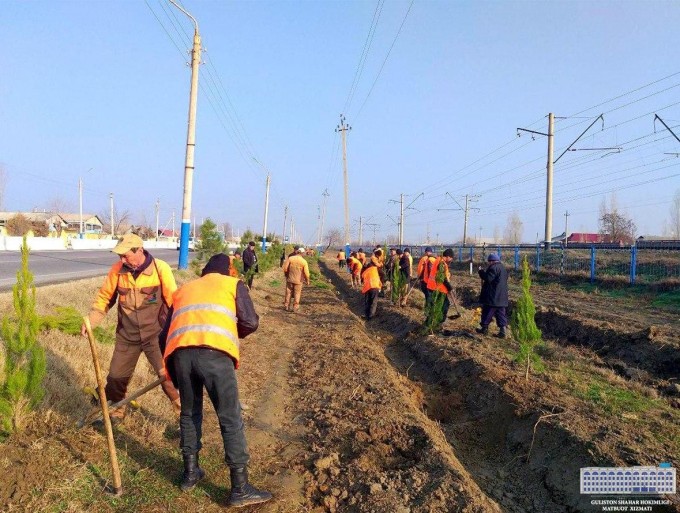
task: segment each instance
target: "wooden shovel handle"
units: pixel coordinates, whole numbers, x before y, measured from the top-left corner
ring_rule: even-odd
[[[90,322],[88,317],[84,317],[84,322],[90,347],[92,354],[102,411],[103,420],[107,438],[107,442],[113,477],[113,493],[118,496],[122,494],[122,487],[120,474],[112,428],[109,416],[109,410],[105,392],[105,386],[98,357],[95,341]]]

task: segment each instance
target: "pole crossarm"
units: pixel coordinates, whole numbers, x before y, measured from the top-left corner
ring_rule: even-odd
[[[517,130],[517,136],[519,137],[521,136],[520,131],[522,131],[530,133],[544,136],[549,137],[549,134],[541,132],[531,130],[517,127],[519,128],[515,129]]]
[[[557,163],[557,162],[566,152],[570,150],[575,143],[584,135],[588,132],[588,131],[598,120],[602,120],[602,130],[604,127],[604,119],[603,114],[600,114],[568,147],[562,153],[558,158],[553,161],[553,164]]]
[[[656,133],[656,120],[658,119],[664,126],[674,137],[678,142],[680,142],[680,138],[673,131],[657,114],[655,114],[654,123],[654,129]]]

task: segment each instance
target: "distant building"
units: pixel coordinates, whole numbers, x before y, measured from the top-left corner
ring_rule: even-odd
[[[80,231],[80,214],[58,214],[47,212],[0,212],[0,228],[4,228],[9,220],[20,214],[30,221],[36,223],[45,223],[50,233],[61,234],[78,234]],[[101,234],[103,230],[103,224],[97,215],[87,214],[83,214],[83,229],[84,233],[97,234]]]

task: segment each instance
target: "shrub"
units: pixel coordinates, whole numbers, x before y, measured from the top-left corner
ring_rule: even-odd
[[[535,322],[535,308],[530,290],[531,285],[529,264],[525,255],[522,265],[522,278],[521,282],[522,290],[521,294],[512,313],[511,321],[511,325],[513,336],[519,343],[519,349],[515,356],[515,361],[526,364],[526,370],[525,379],[528,379],[530,369],[540,372],[543,368],[543,364],[539,356],[536,352],[536,348],[541,344],[542,334]]]
[[[0,421],[2,430],[6,432],[16,432],[22,430],[26,415],[40,402],[44,394],[42,383],[46,370],[46,360],[44,350],[38,343],[39,318],[35,311],[35,287],[33,283],[33,276],[28,267],[28,259],[29,251],[25,236],[21,250],[22,260],[22,267],[17,273],[17,281],[13,289],[15,319],[3,318],[1,331],[5,356],[5,379],[0,388]]]

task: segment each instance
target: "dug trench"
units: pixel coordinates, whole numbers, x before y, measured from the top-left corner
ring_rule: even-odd
[[[367,330],[393,366],[409,383],[414,397],[428,417],[439,425],[451,450],[484,493],[495,501],[506,512],[529,512],[595,511],[588,496],[579,494],[580,467],[642,464],[646,450],[623,435],[612,444],[600,442],[608,430],[589,417],[589,412],[577,413],[580,405],[563,397],[542,380],[525,381],[524,376],[509,364],[507,343],[499,350],[500,340],[474,334],[475,312],[461,306],[461,317],[445,325],[451,337],[419,335],[422,322],[422,295],[413,294],[406,308],[392,306],[387,300],[381,300],[377,317],[366,323]],[[321,269],[336,287],[339,296],[357,317],[363,314],[363,296],[350,288],[347,274],[321,261]],[[657,446],[659,462],[677,457],[673,448],[669,450]],[[470,304],[471,294],[464,290],[462,303]]]
[[[647,317],[648,322],[641,322],[642,318],[630,317],[623,319],[615,312],[611,312],[611,302],[601,306],[597,313],[580,315],[569,308],[569,299],[563,295],[556,299],[556,295],[539,291],[536,295],[537,310],[535,318],[537,325],[545,337],[565,346],[573,345],[581,348],[590,355],[594,364],[612,370],[625,379],[654,389],[659,396],[666,398],[673,407],[680,408],[680,342],[672,313],[662,317],[663,311],[654,312],[656,317]],[[464,306],[470,308],[477,306],[479,287],[470,286],[469,282],[478,282],[477,278],[462,277],[462,286],[458,288]],[[511,301],[509,313],[515,304]]]

